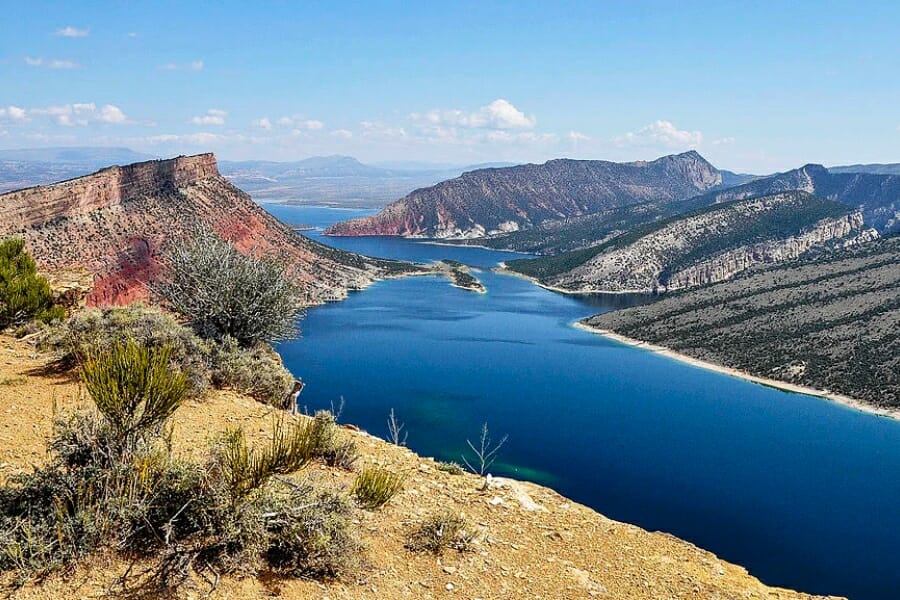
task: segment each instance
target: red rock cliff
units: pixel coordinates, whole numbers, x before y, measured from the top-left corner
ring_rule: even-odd
[[[380,274],[378,265],[326,248],[290,230],[254,203],[250,197],[220,176],[213,153],[106,168],[94,174],[46,186],[25,189],[0,195],[0,236],[21,235],[41,268],[49,272],[88,271],[94,278],[87,300],[90,305],[121,304],[147,298],[147,283],[162,274],[160,254],[164,244],[184,239],[198,222],[211,227],[245,253],[279,252],[306,290],[307,301],[312,304],[343,295],[346,290],[361,287]]]

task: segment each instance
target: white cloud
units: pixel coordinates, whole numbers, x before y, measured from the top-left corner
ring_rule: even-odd
[[[295,115],[293,116],[286,116],[277,120],[277,124],[284,127],[290,127],[297,131],[309,131],[320,130],[324,128],[324,123],[318,120],[312,119],[308,119],[300,115]]]
[[[695,147],[701,144],[703,140],[702,132],[698,131],[679,130],[672,122],[663,120],[659,120],[643,127],[636,132],[629,132],[622,136],[615,137],[612,141],[619,146],[651,146],[673,148]]]
[[[205,115],[193,117],[190,121],[192,124],[199,125],[215,125],[219,126],[224,125],[227,112],[219,109],[209,109]]]
[[[201,59],[190,63],[184,64],[169,63],[158,66],[158,70],[171,71],[191,71],[195,72],[202,71],[205,65]]]
[[[570,131],[566,134],[566,138],[573,143],[576,143],[580,141],[588,141],[592,138],[587,135],[580,132],[574,131]]]
[[[254,120],[252,124],[256,127],[266,130],[272,130],[272,124],[269,118],[264,117],[259,119]]]
[[[405,128],[392,126],[379,121],[362,121],[360,124],[363,130],[362,135],[366,137],[372,137],[392,139],[401,138],[407,138],[408,134]]]
[[[125,123],[127,119],[123,111],[115,105],[107,104],[102,107],[96,119],[102,122],[116,124]]]
[[[14,121],[23,121],[27,120],[27,114],[25,109],[12,105],[5,107],[0,107],[0,117]]]
[[[130,38],[135,38],[139,37],[139,34],[136,32],[129,32],[125,35]]]
[[[533,115],[529,116],[505,99],[498,99],[474,111],[469,112],[457,109],[451,110],[432,110],[425,113],[414,113],[409,116],[415,122],[424,126],[443,126],[467,128],[507,130],[508,129],[532,129],[536,124],[536,119]]]
[[[349,139],[353,137],[353,132],[349,130],[345,129],[338,129],[331,132],[331,135],[337,137],[344,139]]]
[[[736,139],[733,137],[724,137],[712,141],[711,143],[713,146],[728,145],[735,143]]]
[[[206,132],[199,132],[197,133],[180,135],[178,134],[164,134],[140,138],[138,141],[150,144],[159,144],[182,143],[193,145],[209,145],[224,141],[228,138],[224,135]]]
[[[78,126],[86,126],[93,122],[97,122],[113,124],[124,124],[129,122],[123,111],[117,106],[110,104],[103,105],[99,110],[94,102],[89,103],[76,103],[36,108],[27,110],[26,114],[33,116],[40,116],[51,117],[60,125],[69,127]]]
[[[64,37],[85,37],[89,35],[89,29],[81,29],[70,26],[66,27],[62,28],[55,31],[54,35]]]
[[[71,60],[49,59],[38,57],[25,56],[24,60],[27,65],[34,67],[39,67],[53,69],[69,69],[78,68],[79,64]]]

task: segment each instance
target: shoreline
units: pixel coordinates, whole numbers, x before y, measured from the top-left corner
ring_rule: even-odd
[[[871,405],[851,397],[823,390],[790,383],[779,380],[758,376],[733,368],[695,358],[675,351],[668,348],[618,334],[612,331],[593,327],[579,321],[572,324],[574,328],[607,338],[624,345],[640,348],[689,365],[726,375],[782,391],[806,395],[833,402],[842,406],[879,417],[900,420],[900,409],[883,408]]]
[[[516,277],[526,280],[541,288],[551,291],[568,295],[576,296],[583,295],[644,295],[648,296],[653,295],[653,290],[603,290],[599,289],[591,290],[574,290],[552,286],[542,283],[537,278],[514,271],[508,268],[504,262],[500,262],[492,271],[498,274]]]

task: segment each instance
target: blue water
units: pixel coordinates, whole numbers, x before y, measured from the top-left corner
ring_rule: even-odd
[[[392,407],[409,432],[408,446],[423,455],[459,461],[467,438],[475,439],[484,421],[495,436],[510,435],[492,472],[540,482],[613,518],[679,536],[744,567],[768,584],[865,600],[900,599],[900,423],[799,394],[790,394],[697,368],[572,328],[574,320],[633,301],[628,298],[577,298],[551,293],[518,278],[490,273],[487,268],[516,255],[485,250],[436,246],[392,238],[322,238],[314,231],[311,236],[333,245],[372,255],[413,260],[451,258],[485,270],[477,274],[488,289],[486,296],[452,288],[444,278],[420,277],[380,282],[342,302],[312,309],[302,322],[303,338],[278,348],[289,368],[309,383],[301,399],[312,410],[347,401],[342,418],[378,435],[387,436],[386,417]],[[280,219],[320,226],[367,212],[267,206]]]

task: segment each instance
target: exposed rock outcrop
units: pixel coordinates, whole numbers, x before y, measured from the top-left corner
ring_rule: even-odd
[[[779,262],[795,258],[811,248],[836,240],[857,237],[863,229],[863,214],[837,202],[818,198],[804,192],[793,191],[712,206],[638,229],[588,249],[533,260],[511,261],[508,265],[511,269],[537,278],[545,285],[576,292],[650,292],[680,289],[724,280],[756,264]]]
[[[539,165],[532,164],[472,171],[429,188],[417,190],[387,207],[377,215],[336,224],[325,232],[331,235],[389,235],[440,238],[479,238],[493,234],[531,228],[547,220],[567,218],[652,200],[673,201],[693,196],[721,184],[722,175],[695,151],[664,157],[651,162],[619,163],[600,161],[558,159]]]
[[[96,305],[126,303],[147,297],[146,283],[160,276],[163,268],[159,258],[165,244],[185,239],[198,223],[208,226],[246,253],[280,253],[293,276],[306,288],[306,301],[311,304],[342,297],[347,290],[362,287],[391,267],[387,262],[368,260],[329,248],[299,235],[260,208],[251,198],[219,175],[215,157],[211,153],[107,168],[88,176],[0,195],[0,236],[21,235],[41,268],[52,274],[87,270],[94,278],[86,302]]]

